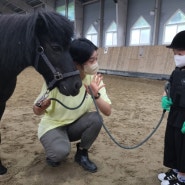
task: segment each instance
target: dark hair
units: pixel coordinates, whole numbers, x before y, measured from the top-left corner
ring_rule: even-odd
[[[70,53],[73,59],[73,61],[79,64],[83,64],[90,58],[94,51],[95,51],[99,48],[98,47],[94,45],[91,41],[85,38],[80,38],[73,40],[70,46]]]

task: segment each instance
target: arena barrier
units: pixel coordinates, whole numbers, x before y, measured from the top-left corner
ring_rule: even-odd
[[[168,79],[175,66],[174,63],[172,50],[167,48],[164,46],[133,46],[129,47],[117,47],[103,48],[99,48],[98,52],[99,54],[98,59],[100,67],[100,73],[119,75],[127,76],[140,77],[156,79]]]

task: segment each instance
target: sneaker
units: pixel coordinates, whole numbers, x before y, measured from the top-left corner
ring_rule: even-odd
[[[161,182],[161,185],[185,185],[185,182],[181,182],[177,179],[172,179],[174,180],[165,180]]]
[[[160,181],[167,180],[167,181],[170,180],[177,179],[177,173],[174,172],[173,169],[169,169],[166,173],[162,173],[158,174],[158,178]]]

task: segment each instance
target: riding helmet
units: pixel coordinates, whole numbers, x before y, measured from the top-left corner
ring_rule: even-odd
[[[182,31],[176,34],[171,43],[169,46],[165,46],[168,48],[176,49],[181,50],[185,50],[185,30],[183,31]]]

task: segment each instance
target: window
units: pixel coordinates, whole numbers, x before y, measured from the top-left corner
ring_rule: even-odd
[[[74,8],[74,4],[73,0],[69,1],[68,5],[67,6],[68,7],[66,10],[66,7],[65,1],[61,0],[57,0],[59,1],[56,1],[56,11],[61,14],[65,16],[72,21],[74,21],[75,17]]]
[[[94,26],[92,25],[91,25],[87,32],[86,37],[86,38],[92,42],[97,46],[98,44],[98,34]]]
[[[181,10],[177,10],[175,14],[170,17],[170,18],[165,25],[163,39],[163,44],[170,44],[174,36],[179,32],[183,30],[185,30],[185,15]]]
[[[56,11],[64,16],[65,16],[66,12],[65,14],[66,10],[65,12],[65,5],[61,6],[60,6],[56,8]]]
[[[141,16],[135,23],[131,29],[130,44],[131,45],[149,45],[150,43],[150,36],[151,28],[147,21]]]
[[[74,6],[74,2],[73,1],[69,3],[68,6],[68,18],[72,21],[74,21],[75,17]]]
[[[56,0],[56,11],[64,16],[66,16],[66,7],[65,0]]]
[[[106,32],[105,46],[116,46],[117,44],[117,26],[115,22],[113,21],[109,27],[108,28]]]

